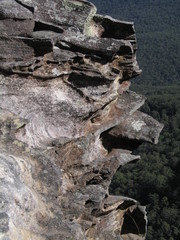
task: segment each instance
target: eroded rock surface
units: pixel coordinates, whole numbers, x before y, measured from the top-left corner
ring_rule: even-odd
[[[87,1],[79,0],[1,0],[0,9],[0,240],[67,240],[80,240],[145,239],[146,231],[146,215],[145,208],[138,205],[135,200],[120,196],[110,196],[108,190],[112,178],[119,167],[138,158],[131,153],[142,141],[157,142],[162,125],[150,117],[137,110],[144,104],[145,98],[129,90],[130,80],[141,72],[136,61],[136,39],[133,23],[119,21],[107,16],[97,15],[95,6]]]

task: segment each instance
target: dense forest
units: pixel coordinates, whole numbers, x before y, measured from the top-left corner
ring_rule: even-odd
[[[180,214],[179,216],[180,203],[180,147],[180,87],[176,88],[163,87],[160,89],[155,89],[148,95],[148,99],[142,110],[156,118],[165,125],[163,132],[162,131],[158,145],[154,146],[149,144],[144,144],[139,147],[137,153],[141,155],[141,160],[136,163],[133,163],[123,167],[118,171],[112,182],[110,191],[115,194],[120,195],[124,195],[135,198],[143,205],[147,206],[149,224],[148,225],[148,233],[147,240],[180,240]],[[162,95],[158,95],[160,91]]]
[[[90,0],[98,7],[98,13],[110,15],[117,19],[129,21],[133,21],[135,24],[138,46],[137,55],[139,64],[143,71],[141,77],[137,80],[138,84],[155,85],[159,85],[180,84],[179,75],[180,77],[180,26],[179,28],[180,20],[180,4],[179,0]]]
[[[139,148],[136,153],[141,155],[141,160],[136,163],[129,164],[119,169],[113,179],[110,189],[111,194],[125,195],[136,199],[143,205],[147,205],[148,217],[148,229],[147,240],[180,240],[180,26],[180,4],[179,0],[100,0],[91,0],[98,8],[99,13],[110,15],[121,20],[131,21],[135,22],[138,45],[138,53],[137,57],[139,64],[143,71],[141,76],[133,80],[132,89],[139,93],[143,93],[147,98],[146,104],[142,107],[142,111],[146,112],[164,124],[165,126],[161,134],[158,145],[142,144]]]

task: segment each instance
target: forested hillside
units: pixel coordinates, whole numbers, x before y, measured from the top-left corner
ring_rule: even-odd
[[[155,85],[159,85],[180,84],[180,20],[180,0],[91,0],[97,7],[99,13],[110,15],[121,20],[132,21],[135,23],[138,45],[138,60],[140,67],[144,70],[139,80],[135,80],[138,84]]]
[[[143,71],[142,75],[134,80],[132,87],[136,92],[143,93],[148,99],[142,109],[145,112],[151,115],[165,125],[164,130],[162,131],[158,145],[143,144],[137,151],[141,156],[140,162],[130,164],[119,169],[114,178],[110,188],[110,193],[121,195],[125,195],[136,199],[143,204],[147,206],[148,216],[148,231],[147,240],[180,240],[180,26],[180,0],[94,0],[91,1],[96,4],[100,13],[110,15],[121,20],[134,21],[136,30],[138,45],[138,62]]]
[[[147,206],[149,224],[148,225],[148,233],[147,240],[179,240],[180,238],[180,188],[180,108],[180,87],[173,88],[169,87],[163,87],[158,90],[154,87],[151,93],[147,94],[148,99],[143,108],[143,111],[153,116],[165,125],[163,132],[161,134],[159,142],[156,146],[148,144],[144,144],[139,147],[138,152],[141,156],[141,160],[136,163],[129,164],[120,169],[113,180],[110,191],[115,194],[128,196],[137,199],[142,204]],[[160,91],[162,95],[158,95]]]

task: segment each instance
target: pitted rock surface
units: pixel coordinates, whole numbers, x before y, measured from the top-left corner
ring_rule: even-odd
[[[119,167],[131,161],[139,159],[139,156],[134,156],[132,152],[142,141],[157,142],[162,125],[152,118],[138,110],[144,103],[145,98],[129,90],[130,84],[130,79],[142,73],[136,61],[136,37],[133,23],[116,20],[108,16],[103,16],[96,14],[96,7],[87,0],[1,0],[0,9],[0,240],[80,240],[145,239],[147,222],[145,208],[139,205],[135,200],[120,196],[111,196],[108,190],[113,176]]]

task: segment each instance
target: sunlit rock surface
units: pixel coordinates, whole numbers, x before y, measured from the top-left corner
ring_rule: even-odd
[[[119,21],[107,16],[96,15],[96,7],[85,0],[1,0],[0,9],[0,240],[80,240],[145,239],[146,231],[146,215],[145,208],[138,205],[135,200],[120,196],[110,196],[108,190],[112,177],[120,166],[139,158],[131,153],[143,141],[157,143],[162,125],[150,117],[138,111],[145,101],[144,97],[128,90],[130,85],[130,79],[140,74],[140,70],[136,61],[136,39],[133,23]]]

